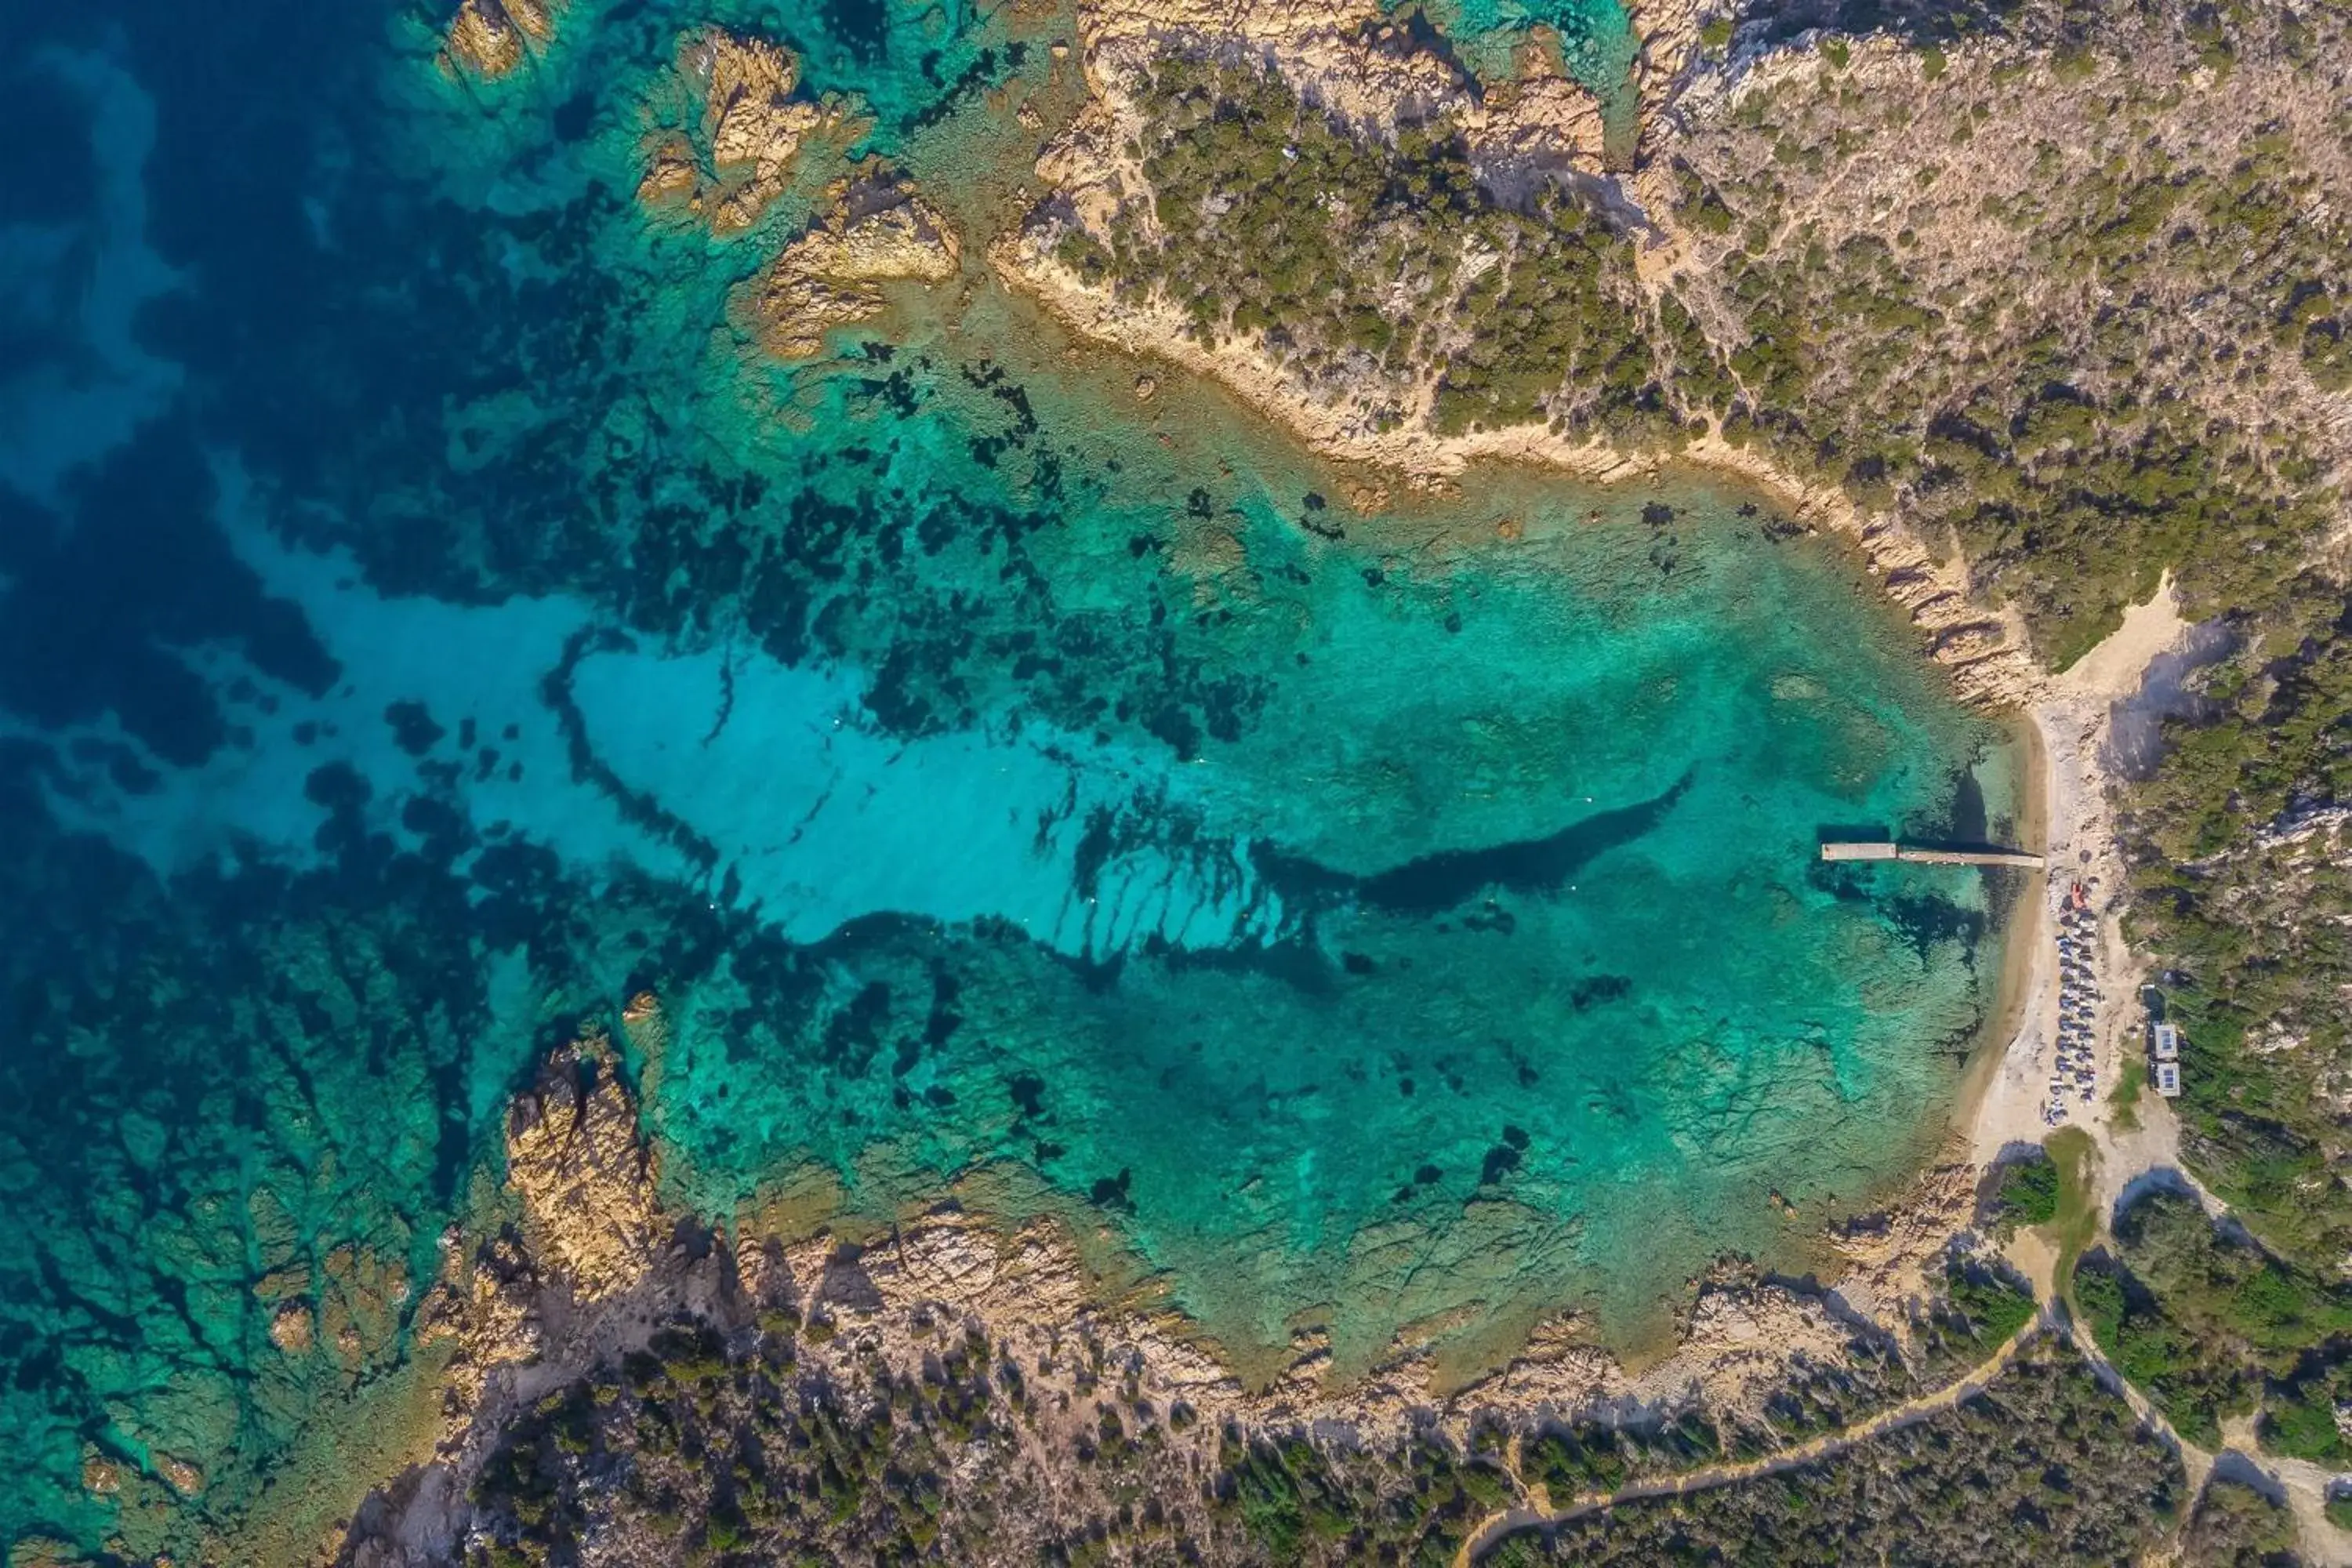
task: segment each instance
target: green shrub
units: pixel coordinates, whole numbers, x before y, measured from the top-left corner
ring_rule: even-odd
[[[2057,1217],[2060,1183],[2058,1166],[2046,1154],[2037,1151],[2032,1156],[2003,1165],[1991,1202],[1993,1226],[1997,1233],[2007,1237],[2020,1226],[2037,1226],[2052,1223]]]

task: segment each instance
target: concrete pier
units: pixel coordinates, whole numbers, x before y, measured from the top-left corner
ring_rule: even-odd
[[[2005,849],[1952,849],[1885,841],[1832,841],[1821,845],[1821,859],[1829,862],[1892,860],[1923,864],[1996,866],[2036,869],[2043,868],[2045,861],[2042,855]]]

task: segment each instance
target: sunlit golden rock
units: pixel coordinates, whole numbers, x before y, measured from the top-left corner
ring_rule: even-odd
[[[786,360],[810,358],[823,353],[824,333],[833,329],[873,319],[884,306],[880,284],[899,280],[938,285],[956,276],[961,265],[961,244],[943,218],[904,184],[883,178],[869,178],[839,187],[824,222],[788,247],[759,281],[753,307],[760,340],[770,353]]]
[[[650,142],[645,153],[646,169],[636,191],[637,201],[649,207],[700,211],[703,183],[691,142],[683,132],[672,132],[662,134]]]
[[[314,1321],[308,1303],[289,1301],[281,1304],[273,1316],[268,1331],[271,1342],[287,1354],[300,1354],[310,1349],[314,1340]]]
[[[121,1492],[123,1483],[123,1473],[120,1465],[93,1449],[85,1449],[81,1468],[81,1479],[84,1489],[92,1496],[110,1496]]]
[[[446,65],[489,80],[504,76],[522,62],[527,45],[540,47],[553,38],[553,15],[544,0],[462,0],[447,29],[442,58]]]
[[[691,133],[675,130],[657,133],[647,142],[637,199],[651,207],[688,211],[706,220],[715,234],[737,233],[756,223],[784,188],[804,141],[833,118],[825,108],[793,97],[799,81],[799,62],[790,51],[761,38],[738,36],[713,26],[688,35],[680,43],[677,68],[701,110]]]
[[[530,1091],[519,1099],[509,1114],[506,1143],[509,1186],[522,1201],[525,1228],[533,1254],[568,1278],[578,1299],[591,1301],[625,1288],[641,1275],[653,1258],[656,1228],[649,1157],[638,1140],[635,1098],[618,1078],[615,1054],[603,1034],[593,1033],[551,1055]]]
[[[154,1462],[158,1472],[173,1490],[184,1498],[193,1498],[203,1490],[205,1483],[204,1471],[190,1460],[169,1456],[158,1455]]]

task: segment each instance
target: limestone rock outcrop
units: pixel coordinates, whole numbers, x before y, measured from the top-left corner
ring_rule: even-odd
[[[827,331],[873,319],[883,308],[882,284],[899,280],[938,285],[956,276],[961,261],[961,245],[945,219],[906,185],[883,175],[836,186],[826,219],[787,248],[755,282],[751,308],[759,339],[767,352],[782,360],[806,359],[821,353]]]
[[[652,208],[686,213],[707,223],[716,235],[738,233],[756,224],[784,189],[804,142],[837,118],[836,110],[793,97],[799,83],[799,61],[789,50],[767,40],[710,27],[685,36],[678,47],[677,71],[699,109],[692,129],[663,131],[649,139],[645,151],[646,169],[637,190],[638,200]]]
[[[651,1158],[638,1138],[635,1099],[618,1077],[616,1054],[600,1031],[551,1054],[530,1090],[520,1097],[509,1114],[506,1141],[509,1187],[521,1201],[524,1231],[533,1255],[569,1279],[576,1300],[590,1302],[625,1289],[642,1276],[656,1257],[657,1230]]]
[[[462,0],[446,31],[441,59],[446,68],[489,80],[507,75],[523,61],[527,50],[544,47],[554,36],[554,17],[548,0]]]

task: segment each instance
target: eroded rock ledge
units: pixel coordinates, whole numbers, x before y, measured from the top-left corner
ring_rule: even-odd
[[[1479,94],[1456,64],[1348,0],[1301,6],[1170,0],[1143,11],[1090,3],[1079,12],[1089,102],[1035,163],[1042,192],[1024,223],[989,247],[998,275],[1095,341],[1216,377],[1322,454],[1398,471],[1417,487],[1444,488],[1478,460],[1528,460],[1607,481],[1640,478],[1676,457],[1735,472],[1854,542],[1968,700],[2000,707],[2029,700],[2042,682],[2019,622],[1976,604],[1965,559],[1725,438],[1717,414],[1675,404],[1683,370],[1721,380],[1715,353],[1671,293],[1673,178],[1656,161],[1664,108],[1693,73],[1700,7],[1680,1],[1639,8],[1635,79],[1645,163],[1627,180],[1604,170],[1600,109],[1580,87],[1529,59],[1513,80]],[[1391,279],[1324,321],[1293,322],[1244,294],[1200,300],[1194,230],[1223,236],[1234,194],[1214,190],[1195,214],[1189,191],[1172,206],[1153,178],[1152,153],[1196,136],[1198,86],[1170,90],[1160,79],[1172,60],[1223,73],[1209,91],[1261,81],[1411,174],[1428,154],[1403,150],[1408,132],[1457,139],[1459,170],[1494,212],[1549,214],[1534,228],[1483,219],[1454,223],[1334,209],[1329,220],[1344,258],[1318,274]],[[1555,381],[1538,396],[1466,411],[1454,387],[1468,363],[1500,383]],[[1619,234],[1618,244],[1576,254],[1551,237],[1599,220]],[[1528,341],[1530,321],[1561,341]],[[1628,341],[1650,362],[1634,374]],[[1655,387],[1628,395],[1625,375]]]
[[[888,1445],[894,1419],[947,1422],[961,1500],[935,1500],[934,1527],[992,1497],[983,1531],[996,1560],[1029,1562],[1140,1495],[1176,1508],[1239,1456],[1300,1439],[1355,1463],[1464,1466],[1480,1474],[1448,1484],[1521,1495],[1528,1475],[1567,1452],[1551,1432],[1622,1450],[1634,1471],[1700,1463],[1734,1444],[1767,1450],[1817,1430],[1824,1409],[1852,1419],[1948,1381],[1991,1352],[1937,1291],[1973,1211],[1973,1171],[1933,1172],[1913,1205],[1835,1243],[1853,1265],[1845,1300],[1728,1265],[1698,1285],[1674,1353],[1637,1374],[1590,1342],[1571,1317],[1551,1320],[1512,1362],[1465,1389],[1440,1391],[1426,1351],[1402,1349],[1361,1384],[1332,1386],[1320,1338],[1300,1334],[1290,1369],[1263,1389],[1246,1388],[1171,1315],[1095,1300],[1076,1248],[1053,1222],[995,1228],[950,1204],[903,1219],[885,1242],[859,1247],[829,1237],[717,1233],[656,1203],[654,1163],[637,1132],[637,1108],[609,1041],[593,1029],[554,1054],[510,1111],[505,1150],[511,1222],[469,1243],[448,1237],[443,1272],[420,1310],[421,1341],[456,1342],[445,1385],[445,1430],[433,1462],[391,1482],[358,1512],[338,1560],[365,1568],[452,1562],[516,1524],[501,1509],[539,1483],[518,1468],[551,1422],[572,1424],[563,1454],[599,1453],[603,1474],[654,1488],[639,1513],[656,1515],[667,1450],[652,1432],[671,1379],[733,1387],[799,1410],[778,1417]],[[621,1521],[571,1521],[586,1561],[650,1561],[640,1516],[620,1510]],[[624,1014],[624,1028],[657,1052],[665,1024],[658,1003],[642,995]],[[1459,1536],[1490,1510],[1462,1493],[1441,1509]],[[638,1409],[634,1425],[596,1427],[605,1406]]]
[[[961,245],[946,220],[903,183],[885,172],[835,183],[824,221],[788,247],[752,284],[748,306],[758,339],[768,353],[784,361],[814,357],[822,352],[826,331],[874,319],[884,308],[883,284],[893,282],[942,283],[956,276],[961,267]]]
[[[677,213],[707,224],[714,235],[736,234],[755,225],[785,188],[803,145],[810,138],[839,125],[845,116],[838,105],[812,103],[796,98],[800,63],[789,49],[760,37],[736,35],[714,26],[688,34],[679,40],[674,77],[693,107],[693,126],[654,133],[644,149],[646,170],[636,192],[640,202],[655,210]]]
[[[541,48],[555,37],[554,11],[561,0],[462,0],[446,31],[441,59],[445,68],[490,80],[504,76],[521,64],[529,51]]]

